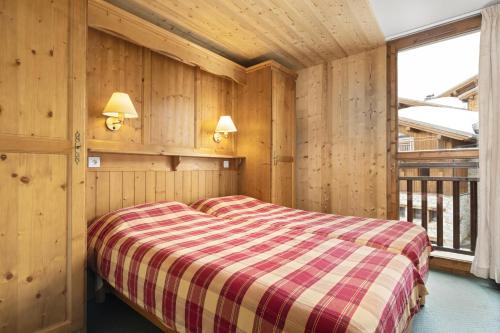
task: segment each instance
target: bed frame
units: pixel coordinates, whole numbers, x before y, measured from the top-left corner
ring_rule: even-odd
[[[176,333],[176,331],[168,326],[154,315],[152,313],[148,312],[136,304],[130,301],[127,297],[96,275],[96,279],[100,279],[103,281],[95,291],[96,298],[96,302],[101,303],[105,302],[106,293],[110,293],[114,295],[138,313],[156,326],[164,332],[169,333]]]

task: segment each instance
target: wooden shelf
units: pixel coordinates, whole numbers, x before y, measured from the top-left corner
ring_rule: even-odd
[[[172,148],[160,145],[155,145],[153,144],[147,145],[132,143],[125,143],[101,140],[88,140],[87,145],[88,151],[92,153],[107,153],[126,154],[149,155],[171,156],[180,157],[193,157],[206,158],[229,159],[234,159],[243,160],[245,156],[240,156],[225,154],[219,154],[197,150],[177,148]]]

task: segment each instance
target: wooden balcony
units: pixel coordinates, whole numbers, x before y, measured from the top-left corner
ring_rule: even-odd
[[[417,223],[416,212],[420,212],[418,219],[423,227],[428,231],[435,250],[473,255],[476,247],[478,208],[478,149],[467,149],[450,151],[444,150],[423,151],[399,154],[399,171],[400,197],[405,198],[405,202],[400,203],[401,210],[406,210],[406,221]],[[429,197],[433,199],[433,207],[430,207]],[[431,234],[429,226],[432,221],[433,229]]]

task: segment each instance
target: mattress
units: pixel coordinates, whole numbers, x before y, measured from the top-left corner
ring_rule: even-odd
[[[263,225],[268,225],[279,229],[284,228],[322,235],[328,238],[340,239],[361,245],[368,246],[404,255],[411,260],[421,275],[425,279],[428,272],[431,244],[425,229],[410,222],[337,215],[294,209],[264,202],[247,196],[239,195],[199,200],[191,205],[194,209],[219,217],[232,220],[233,223],[252,222],[254,226]]]
[[[411,318],[419,309],[419,301],[426,293],[422,278],[409,259],[403,256],[337,239],[328,239],[319,235],[296,230],[280,229],[264,224],[256,226],[249,222],[238,223],[212,216],[175,202],[163,202],[155,204],[145,204],[109,213],[90,224],[88,232],[88,259],[98,275],[133,303],[155,316],[169,327],[181,332],[400,332],[406,331]]]

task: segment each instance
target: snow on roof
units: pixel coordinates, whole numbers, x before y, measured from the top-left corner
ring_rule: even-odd
[[[449,107],[466,109],[467,107],[467,103],[462,102],[459,98],[455,97],[439,97],[437,98],[433,98],[426,101],[428,102],[444,106],[448,106]]]
[[[465,136],[470,138],[476,136],[472,124],[479,122],[479,113],[477,112],[453,108],[429,106],[415,106],[413,107],[399,109],[398,114],[400,120],[418,124],[439,130],[456,134],[461,136]]]

